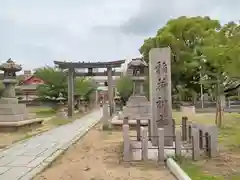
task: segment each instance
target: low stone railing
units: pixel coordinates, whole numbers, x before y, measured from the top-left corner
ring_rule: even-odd
[[[158,160],[163,161],[166,156],[164,158],[164,149],[173,149],[175,156],[184,156],[185,151],[190,151],[193,160],[198,160],[203,152],[209,157],[217,157],[217,127],[214,125],[206,125],[189,122],[185,116],[182,119],[181,129],[176,129],[174,137],[174,145],[171,147],[164,147],[164,128],[158,128],[158,134],[157,136],[158,142],[157,146],[153,146],[149,147],[149,140],[152,139],[150,126],[146,127],[141,127],[140,120],[137,120],[136,136],[130,136],[130,133],[128,120],[126,117],[124,120],[122,128],[123,128],[123,136],[124,146],[123,157],[124,161],[129,161],[134,160],[131,158],[134,149],[136,149],[133,145],[133,140],[131,140],[131,137],[136,137],[136,141],[142,142],[140,148],[142,153],[141,158],[143,160],[148,160],[148,153],[149,149],[156,149],[158,153]],[[184,145],[187,144],[187,147]]]

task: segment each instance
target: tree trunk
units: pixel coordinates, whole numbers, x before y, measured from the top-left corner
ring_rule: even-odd
[[[224,95],[221,93],[223,92],[221,86],[220,79],[218,79],[217,82],[217,92],[216,96],[217,94],[216,99],[217,97],[216,102],[216,113],[215,124],[219,127],[223,126],[222,125],[224,113]]]

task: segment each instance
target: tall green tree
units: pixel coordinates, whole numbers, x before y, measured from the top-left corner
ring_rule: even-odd
[[[128,99],[133,93],[133,83],[132,79],[128,76],[123,76],[118,79],[116,84],[117,90],[120,96],[125,103]]]
[[[37,91],[40,98],[53,100],[57,100],[57,97],[58,99],[60,93],[62,94],[64,98],[67,98],[67,75],[63,70],[52,67],[47,66],[40,68],[36,69],[35,74],[35,75],[41,79],[46,83],[38,86]]]
[[[203,40],[207,37],[209,31],[221,28],[220,27],[220,23],[216,20],[212,20],[208,17],[192,17],[188,18],[183,16],[176,19],[169,20],[166,25],[158,30],[156,36],[146,39],[140,49],[140,53],[144,56],[144,60],[149,61],[148,55],[151,48],[169,46],[172,51],[172,79],[173,93],[178,93],[180,88],[186,88],[194,92],[200,92],[200,87],[198,83],[200,79],[200,70],[199,68],[202,62],[196,57],[200,57],[202,53],[199,48],[202,44]]]
[[[68,92],[67,77],[67,73],[60,69],[53,67],[46,66],[46,67],[39,68],[35,71],[35,75],[41,79],[46,83],[42,85],[39,85],[37,89],[39,97],[43,99],[57,100],[60,94],[62,94],[65,99],[67,99]],[[89,95],[94,91],[96,87],[95,88],[94,84],[91,79],[84,77],[80,78],[76,77],[78,78],[75,78],[74,93],[86,99],[87,100],[89,99]]]
[[[240,51],[239,47],[240,37],[240,27],[238,23],[230,22],[222,26],[220,24],[217,20],[212,20],[208,17],[179,17],[179,18],[168,21],[166,25],[160,29],[158,31],[156,36],[145,40],[140,50],[144,58],[148,61],[148,54],[151,48],[165,46],[171,47],[172,53],[172,77],[173,93],[180,93],[189,94],[189,92],[195,94],[200,92],[200,84],[204,84],[205,90],[215,92],[215,96],[217,97],[217,105],[216,122],[221,127],[221,108],[219,108],[221,103],[220,97],[225,94],[240,87],[238,68],[240,65]]]
[[[76,78],[75,81],[75,94],[78,95],[86,100],[89,100],[89,97],[92,92],[96,90],[96,86],[92,80],[88,78],[84,77],[80,77],[82,78]]]
[[[223,113],[223,109],[221,105],[222,98],[221,97],[225,96],[225,92],[229,91],[229,89],[235,88],[239,86],[239,79],[240,77],[237,71],[238,67],[240,67],[240,44],[239,46],[240,38],[240,29],[239,25],[231,22],[225,25],[218,31],[213,31],[209,32],[208,37],[204,40],[202,48],[202,55],[206,58],[205,69],[205,74],[207,74],[208,78],[212,84],[212,88],[214,89],[217,100],[216,123],[220,126],[222,125]]]

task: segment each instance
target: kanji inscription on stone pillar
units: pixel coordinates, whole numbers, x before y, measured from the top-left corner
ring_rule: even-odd
[[[155,48],[150,50],[149,55],[149,75],[150,93],[151,109],[152,111],[151,128],[153,136],[157,136],[157,128],[164,128],[164,139],[165,145],[173,145],[174,134],[174,130],[172,116],[172,108],[171,85],[171,51],[169,47],[165,48]],[[152,137],[152,143],[155,145],[157,142],[157,138]]]

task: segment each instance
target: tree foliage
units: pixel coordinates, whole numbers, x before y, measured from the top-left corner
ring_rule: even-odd
[[[216,76],[216,72],[220,73],[225,82],[224,91],[227,92],[229,88],[235,88],[238,84],[236,82],[237,78],[233,76],[237,76],[236,67],[239,67],[239,35],[240,37],[239,29],[240,29],[238,24],[231,22],[223,26],[221,26],[218,20],[213,20],[208,17],[180,17],[176,19],[169,20],[166,25],[158,30],[156,36],[146,39],[140,49],[140,51],[146,61],[149,61],[149,52],[151,48],[166,46],[170,47],[172,51],[172,80],[173,94],[179,93],[182,89],[186,89],[191,92],[200,93],[200,83],[204,83],[204,91],[206,92],[216,84]],[[215,83],[212,83],[214,79]]]
[[[118,79],[116,84],[117,90],[123,101],[126,102],[131,95],[133,94],[133,83],[132,79],[128,76],[122,76],[122,77]]]
[[[196,94],[199,94],[201,89],[200,84],[204,85],[203,92],[211,91],[217,98],[217,103],[216,123],[221,126],[222,117],[221,102],[221,97],[226,94],[240,87],[240,83],[238,69],[240,66],[240,25],[234,22],[230,22],[222,26],[220,24],[218,20],[213,20],[208,17],[179,17],[179,18],[168,21],[166,25],[158,30],[156,36],[146,39],[140,50],[141,53],[146,61],[149,61],[149,52],[151,48],[165,46],[169,46],[172,51],[172,56],[171,61],[172,67],[172,84],[173,88],[172,92],[175,98],[182,99],[182,94],[188,95],[192,93],[192,97],[196,97]],[[218,116],[221,119],[217,122]]]
[[[58,98],[61,93],[63,97],[67,99],[68,92],[67,77],[67,73],[60,69],[52,67],[47,66],[45,67],[39,68],[35,71],[35,75],[44,81],[45,83],[41,85],[39,85],[37,89],[39,97],[43,99],[57,100]],[[87,99],[91,92],[95,90],[95,88],[91,80],[90,80],[86,78],[76,78],[74,87],[75,89],[75,94],[85,98],[86,99]]]
[[[89,97],[92,92],[96,90],[96,86],[92,80],[91,79],[82,77],[83,78],[76,78],[75,81],[75,94],[78,95],[86,100],[89,100]]]
[[[46,83],[43,84],[38,86],[37,91],[40,98],[46,99],[57,100],[57,97],[58,99],[60,93],[62,94],[64,98],[67,98],[67,74],[62,71],[62,70],[55,68],[47,66],[45,67],[39,68],[35,71],[35,75],[41,79]]]

